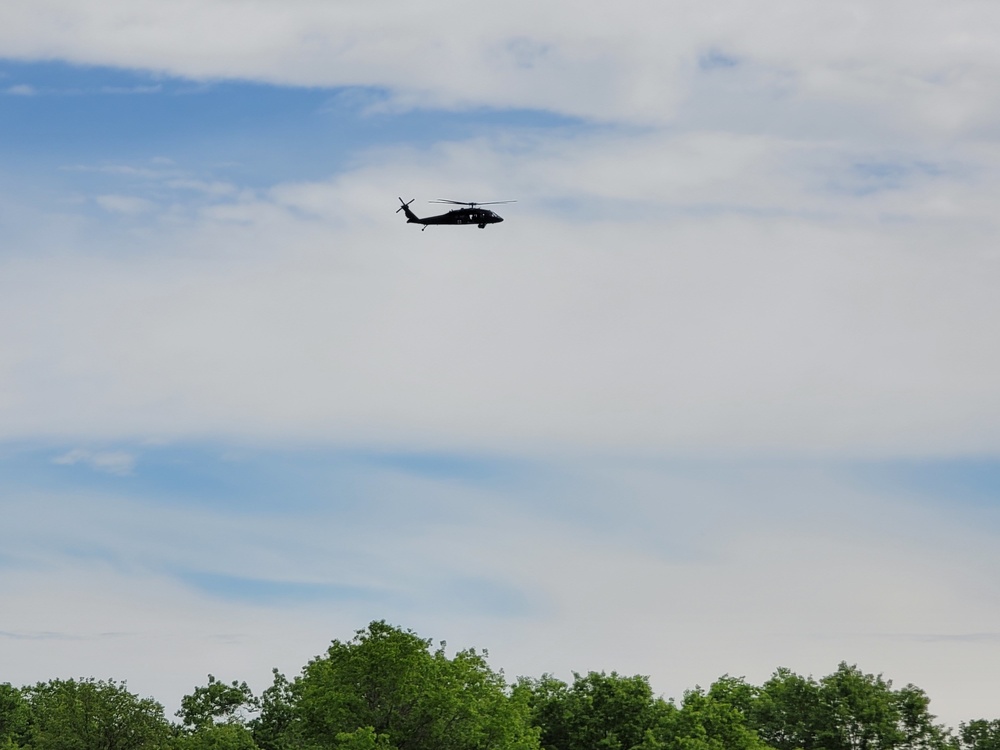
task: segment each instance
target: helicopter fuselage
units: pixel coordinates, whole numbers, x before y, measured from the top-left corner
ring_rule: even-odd
[[[503,218],[492,211],[479,208],[466,208],[464,209],[456,209],[449,211],[445,214],[423,218],[408,218],[408,223],[418,223],[428,225],[476,225],[484,229],[486,224],[492,224],[502,222]]]

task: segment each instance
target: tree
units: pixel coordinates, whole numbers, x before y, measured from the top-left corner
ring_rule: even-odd
[[[923,691],[912,685],[893,691],[891,682],[879,675],[865,674],[855,666],[841,662],[836,672],[820,680],[820,695],[823,708],[824,724],[818,736],[836,750],[926,750],[949,747],[948,736],[942,727],[934,723],[934,716],[929,713],[929,700]]]
[[[779,750],[939,750],[950,747],[949,734],[934,722],[935,717],[929,712],[929,699],[923,691],[910,684],[896,691],[881,675],[865,674],[856,666],[842,662],[836,671],[818,681],[797,675],[785,668],[779,669],[760,689],[757,697],[746,714],[750,725],[767,744]]]
[[[701,688],[686,692],[681,708],[655,696],[646,677],[591,672],[586,677],[575,673],[572,687],[545,674],[540,680],[521,679],[517,689],[528,694],[534,722],[540,728],[542,750],[766,750],[766,746],[748,725],[744,713],[752,708],[758,690],[741,679],[724,677],[706,694]]]
[[[538,680],[522,679],[514,692],[526,696],[532,712],[532,721],[541,730],[540,742],[543,750],[576,750],[580,748],[608,750],[632,750],[647,743],[647,733],[657,728],[662,716],[671,709],[660,699],[654,696],[647,677],[590,672],[586,675],[575,674],[572,686],[545,674]],[[655,742],[655,735],[648,742]]]
[[[213,675],[208,674],[208,685],[195,688],[193,693],[182,698],[180,710],[176,714],[187,728],[195,728],[218,723],[234,723],[244,725],[248,722],[248,712],[260,709],[260,703],[245,682],[239,683],[235,681],[228,685],[216,679]]]
[[[751,685],[742,677],[733,677],[725,675],[711,685],[707,695],[714,700],[727,704],[739,711],[744,717],[749,719],[754,713],[760,700],[761,688]]]
[[[886,682],[881,675],[866,675],[854,665],[850,666],[842,662],[835,673],[820,679],[820,693],[825,721],[818,735],[826,746],[840,750],[880,750],[901,746],[903,738],[898,726],[899,720],[891,690],[891,682]]]
[[[175,739],[172,745],[173,750],[259,750],[249,729],[241,724],[233,722],[202,724],[192,731],[181,733]]]
[[[817,736],[825,720],[821,717],[822,703],[819,685],[810,677],[806,678],[796,674],[785,668],[779,668],[760,689],[756,700],[747,714],[749,724],[768,745],[779,750],[813,750],[821,747]]]
[[[293,692],[292,683],[276,669],[273,669],[273,684],[263,692],[260,699],[260,714],[251,723],[254,739],[262,750],[289,750],[300,746],[299,735],[301,728],[296,711],[296,698]]]
[[[24,689],[30,713],[27,745],[34,750],[158,750],[166,746],[170,737],[170,726],[164,716],[163,707],[151,698],[140,698],[128,691],[125,683],[90,679],[53,680]]]
[[[990,721],[983,719],[960,723],[958,737],[962,750],[1000,750],[1000,719]]]
[[[198,687],[190,694],[181,698],[181,709],[175,714],[182,720],[183,726],[174,743],[175,750],[259,750],[249,726],[250,713],[259,709],[260,703],[245,682],[223,683],[209,673],[207,685]]]
[[[348,642],[333,641],[326,653],[312,660],[291,684],[276,673],[274,686],[265,694],[260,718],[255,724],[258,740],[265,750],[302,746],[335,749],[346,743],[355,745],[370,735],[379,747],[407,750],[537,750],[537,733],[530,727],[528,706],[509,693],[502,674],[490,670],[483,651],[465,650],[448,659],[443,644],[432,652],[431,641],[377,620]],[[370,729],[373,734],[356,735]]]
[[[715,697],[710,691],[707,695],[700,687],[686,692],[680,709],[668,714],[659,729],[661,741],[667,750],[767,750],[767,746],[748,725],[742,711],[726,700]],[[721,687],[716,693],[726,693]]]
[[[0,750],[6,750],[6,748],[17,748],[19,743],[25,740],[29,724],[29,705],[21,690],[15,688],[8,683],[1,683],[0,688]]]
[[[337,750],[392,750],[393,746],[386,734],[377,734],[371,726],[359,728],[353,732],[343,732],[336,735]]]
[[[539,679],[520,677],[515,685],[513,694],[529,707],[531,724],[539,730],[539,739],[541,750],[562,750],[570,745],[572,728],[574,720],[569,698],[569,689],[566,683],[544,673]]]
[[[895,691],[893,697],[896,708],[899,714],[898,724],[902,737],[901,747],[916,750],[955,750],[956,746],[955,740],[950,731],[941,725],[934,723],[935,716],[930,713],[930,699],[923,690],[909,683],[902,689]]]

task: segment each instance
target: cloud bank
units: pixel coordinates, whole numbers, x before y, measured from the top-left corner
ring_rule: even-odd
[[[862,114],[866,128],[884,121],[889,130],[952,134],[994,123],[998,101],[992,85],[1000,60],[994,42],[1000,15],[993,4],[979,0],[868,3],[776,0],[749,5],[729,0],[707,8],[693,1],[662,3],[639,0],[611,9],[595,2],[571,7],[558,2],[542,6],[521,0],[478,12],[445,0],[414,5],[397,0],[327,4],[301,0],[234,5],[226,1],[161,3],[109,0],[84,6],[64,0],[16,1],[5,4],[0,53],[18,59],[63,59],[78,63],[147,69],[195,79],[246,79],[300,86],[381,86],[392,90],[394,106],[445,107],[489,106],[547,109],[589,118],[664,123],[674,119],[702,70],[746,66],[754,71],[755,94],[770,98],[792,97],[829,113]]]
[[[528,445],[608,450],[783,452],[856,456],[988,452],[998,448],[1000,358],[991,344],[998,310],[994,221],[976,194],[988,178],[964,178],[959,171],[930,174],[902,163],[887,187],[839,152],[806,154],[862,187],[816,185],[819,168],[792,162],[793,145],[730,137],[591,137],[579,144],[583,158],[557,138],[516,146],[485,139],[445,145],[430,155],[397,150],[325,182],[280,184],[264,191],[200,190],[186,210],[140,196],[96,196],[97,204],[120,211],[142,205],[147,229],[120,229],[109,246],[79,235],[85,255],[8,256],[0,282],[8,366],[0,370],[4,435],[256,436],[509,450]],[[520,195],[501,229],[480,232],[410,231],[385,203],[401,184],[420,194]],[[543,211],[554,196],[576,207],[570,213]]]

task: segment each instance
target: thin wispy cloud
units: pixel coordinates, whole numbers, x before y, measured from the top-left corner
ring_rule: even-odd
[[[95,200],[99,206],[108,212],[129,215],[141,214],[151,211],[155,204],[148,200],[137,196],[109,194],[96,196]]]
[[[962,644],[985,643],[1000,643],[1000,632],[985,632],[983,633],[936,633],[914,634],[903,634],[884,636],[890,638],[911,639],[931,643],[955,643]]]
[[[165,182],[166,186],[175,189],[192,191],[215,197],[231,195],[237,191],[237,187],[230,183],[217,181],[211,182],[193,179],[172,179]]]
[[[135,466],[136,460],[133,455],[124,451],[97,451],[80,448],[75,448],[52,459],[52,463],[56,465],[69,466],[83,464],[97,471],[120,476],[126,476],[132,473]]]
[[[73,172],[91,172],[128,177],[152,179],[171,177],[173,173],[166,173],[161,170],[151,169],[146,167],[124,164],[101,165],[97,166],[77,164],[60,167],[61,170]]]
[[[109,633],[89,634],[50,632],[18,632],[0,631],[0,638],[18,641],[73,641],[107,639],[118,639],[131,635],[124,633]]]
[[[146,94],[154,94],[162,92],[163,87],[159,85],[149,85],[147,86],[134,86],[128,87],[106,86],[99,88],[101,94],[123,95]]]
[[[71,96],[75,97],[93,95],[136,95],[161,93],[162,87],[158,85],[150,86],[134,86],[130,87],[102,86],[94,89],[76,88],[67,89],[41,88],[28,84],[19,84],[5,88],[2,92],[10,95],[27,96]]]

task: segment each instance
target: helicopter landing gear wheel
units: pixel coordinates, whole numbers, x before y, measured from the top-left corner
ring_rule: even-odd
[[[486,225],[484,224],[479,224],[477,228],[484,229]]]

